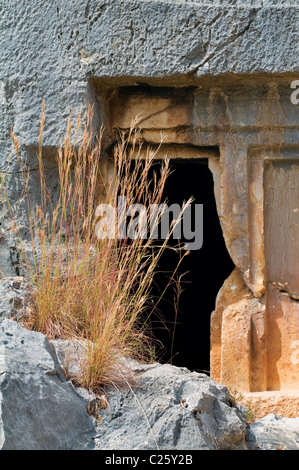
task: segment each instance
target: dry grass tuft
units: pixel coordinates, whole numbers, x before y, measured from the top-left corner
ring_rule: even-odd
[[[119,386],[127,382],[129,374],[121,367],[122,359],[127,357],[145,360],[154,360],[153,343],[149,327],[148,308],[150,301],[150,291],[156,266],[167,245],[167,239],[160,247],[154,246],[151,239],[115,240],[97,238],[95,209],[97,205],[97,192],[101,175],[101,137],[95,142],[90,130],[91,111],[80,142],[76,142],[79,128],[82,124],[79,117],[75,130],[70,117],[66,134],[57,154],[57,163],[59,175],[59,198],[53,205],[47,186],[42,151],[42,139],[45,117],[43,107],[38,155],[41,201],[38,205],[32,200],[28,186],[30,176],[21,163],[18,140],[12,135],[16,154],[21,166],[25,198],[28,210],[28,230],[33,258],[29,255],[20,231],[16,223],[17,215],[9,200],[2,180],[2,199],[7,205],[13,231],[18,241],[23,270],[31,286],[32,308],[28,318],[22,320],[28,328],[42,332],[50,338],[73,338],[85,345],[86,353],[82,359],[77,384],[99,393],[106,386]],[[127,204],[143,203],[149,211],[150,204],[160,204],[165,183],[169,170],[169,162],[165,160],[159,177],[149,180],[150,170],[154,163],[155,153],[150,150],[136,159],[140,148],[137,144],[137,133],[132,126],[129,136],[121,138],[114,152],[114,164],[115,178],[106,191],[106,202],[116,206],[116,195],[126,195]],[[134,157],[135,171],[130,171],[130,165]],[[71,140],[72,132],[76,137]]]

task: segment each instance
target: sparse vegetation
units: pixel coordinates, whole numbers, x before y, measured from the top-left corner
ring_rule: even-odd
[[[250,402],[246,404],[246,410],[244,414],[244,418],[245,418],[248,425],[249,425],[256,420],[255,412],[254,411]]]
[[[229,387],[228,390],[232,406],[236,406],[239,402],[239,404],[243,404],[246,408],[245,413],[244,411],[243,416],[247,423],[249,425],[256,420],[256,413],[252,406],[251,402],[247,400],[245,404],[245,401],[244,394],[237,389],[233,387]]]
[[[120,359],[128,357],[149,360],[154,360],[154,344],[149,325],[150,290],[157,263],[167,244],[167,240],[159,247],[153,245],[151,239],[99,240],[95,231],[97,220],[95,216],[99,183],[101,179],[101,135],[96,142],[90,131],[91,113],[78,142],[79,129],[82,124],[79,117],[74,129],[70,117],[66,134],[57,153],[57,162],[59,177],[59,198],[53,202],[47,186],[43,158],[42,138],[45,121],[45,114],[43,109],[37,158],[39,167],[41,202],[37,204],[32,200],[28,185],[30,174],[21,162],[18,140],[12,135],[15,149],[21,168],[24,190],[23,200],[28,210],[28,223],[27,230],[30,236],[30,254],[25,245],[23,235],[17,223],[17,213],[8,200],[4,179],[2,179],[2,202],[6,205],[15,237],[18,241],[21,268],[28,280],[31,291],[32,305],[28,316],[22,320],[28,328],[42,332],[52,339],[62,338],[67,339],[72,338],[81,343],[85,350],[76,380],[80,385],[99,393],[105,385],[123,385],[128,379],[125,369],[119,366]],[[128,205],[139,202],[147,206],[161,203],[162,193],[169,170],[168,160],[163,163],[160,176],[149,181],[148,176],[154,162],[155,152],[148,149],[142,157],[137,142],[137,132],[133,126],[128,136],[122,136],[114,151],[114,167],[115,177],[106,188],[105,202],[116,206],[116,195],[126,195]],[[135,158],[135,172],[130,172],[130,163]]]
[[[237,405],[235,404],[242,401],[244,397],[244,395],[237,389],[233,387],[228,387],[229,396],[231,401],[232,406],[233,406]]]

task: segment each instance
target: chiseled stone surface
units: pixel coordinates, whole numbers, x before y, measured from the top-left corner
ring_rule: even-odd
[[[194,128],[192,133],[169,130],[169,139],[173,142],[221,147],[221,171],[219,171],[217,207],[228,249],[234,262],[249,286],[248,220],[247,207],[247,145],[280,144],[288,137],[281,130],[283,126],[293,128],[297,119],[296,108],[290,101],[290,74],[298,73],[297,54],[297,37],[299,14],[295,0],[282,5],[273,0],[253,0],[249,2],[208,0],[183,1],[179,0],[79,0],[75,2],[60,0],[55,2],[18,0],[9,0],[2,3],[0,23],[2,34],[0,56],[0,169],[7,177],[8,191],[13,200],[18,200],[21,190],[19,167],[14,157],[8,162],[11,145],[10,128],[20,140],[21,159],[26,161],[34,173],[36,169],[35,149],[38,143],[41,102],[45,99],[46,119],[43,137],[44,155],[46,159],[47,180],[54,195],[55,189],[51,185],[55,179],[55,160],[53,152],[65,130],[70,110],[85,116],[88,104],[92,103],[95,108],[95,130],[107,118],[102,90],[108,87],[147,83],[151,85],[180,87],[184,85],[197,87],[191,114],[186,114],[183,105],[172,110],[169,123],[188,125]],[[0,243],[1,269],[8,275],[16,274],[14,258],[15,242],[8,232]],[[32,196],[36,196],[38,185],[34,179],[29,186]],[[288,79],[283,85],[277,77],[287,73]],[[260,132],[250,135],[248,128],[259,128]],[[248,76],[247,82],[239,83],[236,78]],[[155,132],[160,140],[160,125]],[[290,142],[295,143],[294,137],[290,135]]]
[[[18,0],[1,0],[1,11],[0,90],[1,108],[0,121],[1,169],[6,169],[6,153],[10,146],[9,132],[12,125],[16,135],[21,137],[23,146],[37,145],[38,140],[41,100],[45,99],[47,118],[44,139],[44,146],[56,146],[62,133],[70,110],[85,112],[88,100],[93,101],[90,79],[94,77],[115,80],[118,85],[125,83],[135,84],[138,80],[155,79],[169,81],[173,77],[173,85],[184,81],[192,85],[200,77],[226,74],[281,73],[298,71],[297,50],[297,37],[299,14],[295,1],[288,1],[288,5],[279,5],[274,1],[255,0],[247,2],[204,0],[200,1],[152,0],[79,0],[72,2],[61,0],[55,2]]]
[[[288,391],[271,391],[249,392],[242,392],[240,402],[245,406],[250,408],[254,414],[256,420],[263,418],[271,413],[281,417],[292,418],[299,418],[299,391],[291,390]]]
[[[74,388],[71,382],[67,381],[62,369],[65,365],[66,355],[72,348],[70,341],[56,341],[51,344],[43,334],[27,330],[13,320],[0,319],[0,450],[74,450],[78,449],[95,450],[156,450],[269,449],[298,449],[298,419],[282,418],[273,414],[248,425],[244,416],[246,409],[242,404],[235,406],[226,388],[205,375],[169,365],[154,364],[144,365],[131,360],[127,362],[135,376],[136,386],[118,390],[107,390],[106,397],[97,397],[80,388]],[[75,372],[75,364],[70,364]]]
[[[221,382],[222,360],[222,326],[223,312],[228,305],[234,304],[242,299],[250,297],[250,291],[246,286],[242,277],[236,268],[234,269],[230,276],[226,279],[217,296],[215,309],[211,315],[211,352],[210,357],[212,378],[218,382]]]

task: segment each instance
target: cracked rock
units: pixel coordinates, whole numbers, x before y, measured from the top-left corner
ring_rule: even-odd
[[[0,321],[0,363],[1,367],[0,384],[0,449],[7,450],[67,450],[92,448],[93,420],[88,416],[86,404],[75,391],[72,383],[67,381],[57,366],[57,361],[46,337],[42,334],[24,329],[14,321],[6,319]]]

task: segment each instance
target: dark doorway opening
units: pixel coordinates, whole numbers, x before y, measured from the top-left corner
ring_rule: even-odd
[[[182,275],[181,284],[183,291],[180,296],[177,315],[176,315],[173,301],[176,294],[175,286],[171,285],[158,305],[159,315],[155,313],[152,317],[152,332],[159,341],[158,354],[158,360],[162,362],[169,362],[174,365],[186,367],[191,370],[210,372],[210,316],[215,307],[215,302],[217,294],[224,281],[235,268],[226,248],[215,203],[213,179],[212,174],[208,167],[208,159],[188,160],[171,160],[171,168],[172,172],[167,179],[164,195],[167,199],[169,205],[174,203],[181,204],[191,197],[195,198],[193,204],[203,204],[203,244],[201,249],[191,251],[183,260],[177,272],[177,278]],[[179,254],[170,249],[166,249],[161,258],[154,280],[154,285],[151,292],[154,298],[159,298],[179,260]],[[178,245],[178,240],[170,240],[169,244]],[[167,328],[162,324],[161,314]]]

